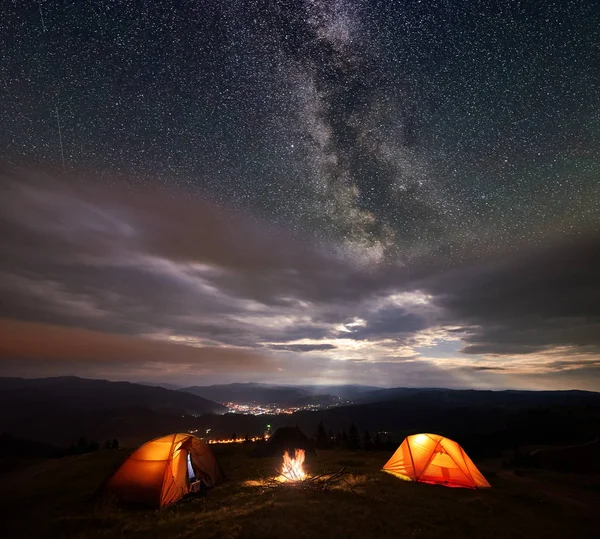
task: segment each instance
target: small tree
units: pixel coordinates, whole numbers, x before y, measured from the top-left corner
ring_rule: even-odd
[[[344,449],[348,449],[348,445],[349,439],[348,435],[345,429],[342,431],[341,440],[341,444],[340,444]]]
[[[348,448],[353,451],[358,449],[360,445],[360,440],[358,431],[353,422],[349,428],[348,435]]]
[[[84,453],[88,451],[89,449],[89,444],[87,440],[84,436],[81,436],[78,440],[76,448],[76,452],[79,453]]]
[[[322,420],[318,425],[317,429],[316,438],[316,445],[317,449],[326,449],[330,446],[329,442]]]
[[[378,451],[383,449],[383,443],[379,434],[377,432],[373,440],[373,449],[377,451]]]
[[[373,448],[373,443],[371,437],[371,436],[368,430],[365,430],[364,434],[363,435],[363,448],[366,450],[372,450]]]
[[[384,444],[385,449],[388,450],[392,451],[396,449],[400,443],[397,441],[392,440],[388,433],[386,437]]]
[[[119,448],[119,443],[117,439],[116,438],[112,440],[111,448],[114,449],[118,450]]]

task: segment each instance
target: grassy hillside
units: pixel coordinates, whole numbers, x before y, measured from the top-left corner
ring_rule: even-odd
[[[2,537],[59,537],[72,539],[120,537],[137,538],[317,538],[394,538],[403,537],[444,538],[469,537],[504,538],[595,537],[600,521],[597,510],[600,505],[600,478],[533,471],[517,474],[500,468],[496,461],[477,462],[493,486],[490,490],[474,491],[416,484],[402,481],[378,471],[390,454],[377,452],[361,453],[324,451],[306,461],[308,470],[314,474],[346,467],[348,482],[326,492],[283,486],[269,489],[256,480],[273,475],[280,459],[253,459],[247,455],[251,447],[230,446],[216,449],[230,481],[210,491],[209,496],[189,498],[169,508],[158,511],[116,506],[111,500],[94,500],[93,494],[103,480],[128,454],[126,450],[110,451],[45,461],[0,477],[0,503],[9,519],[4,521]]]

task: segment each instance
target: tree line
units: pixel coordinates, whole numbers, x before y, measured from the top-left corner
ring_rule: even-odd
[[[342,431],[334,434],[331,429],[326,430],[322,420],[317,426],[317,430],[313,438],[316,449],[343,449],[353,451],[360,449],[370,451],[387,451],[396,449],[397,443],[392,440],[387,433],[376,432],[373,436],[369,430],[360,433],[353,422],[347,429],[342,429]]]

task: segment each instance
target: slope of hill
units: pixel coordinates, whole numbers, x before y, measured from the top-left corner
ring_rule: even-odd
[[[13,463],[15,459],[40,458],[51,458],[62,457],[65,453],[63,448],[59,448],[51,445],[31,440],[19,439],[5,433],[0,435],[0,463],[9,460]],[[0,465],[0,470],[3,468]]]
[[[114,382],[73,377],[57,377],[40,379],[0,378],[0,431],[37,440],[61,444],[70,444],[81,435],[115,437],[140,433],[159,434],[165,429],[172,430],[182,422],[176,419],[187,414],[195,415],[225,412],[225,408],[221,405],[191,394],[126,382]]]
[[[110,500],[95,499],[94,494],[105,479],[127,455],[128,451],[107,451],[39,463],[17,473],[0,476],[0,502],[4,510],[3,538],[60,537],[67,539],[89,539],[113,537],[144,538],[209,538],[304,539],[308,538],[381,539],[407,537],[426,539],[485,537],[491,539],[515,538],[524,539],[592,538],[596,536],[600,520],[598,512],[600,477],[531,471],[517,475],[491,461],[475,462],[493,487],[480,491],[448,488],[402,481],[379,470],[391,454],[384,452],[323,451],[306,459],[307,472],[313,475],[345,469],[345,479],[329,490],[287,485],[261,486],[261,478],[272,477],[280,459],[251,459],[251,446],[216,448],[218,457],[229,480],[203,496],[189,497],[169,508],[159,511],[116,504]]]

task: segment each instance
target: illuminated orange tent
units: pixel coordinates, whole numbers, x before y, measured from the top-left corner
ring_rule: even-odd
[[[417,434],[406,437],[400,446],[383,468],[383,470],[405,480],[427,483],[438,484],[454,487],[476,488],[490,487],[490,485],[458,443],[442,436],[434,434]]]
[[[201,439],[186,433],[176,433],[149,441],[133,452],[108,481],[105,486],[105,491],[113,494],[122,501],[140,503],[156,507],[162,507],[173,503],[192,491],[198,490],[203,482],[206,486],[215,486],[224,480],[224,475],[211,449]]]

